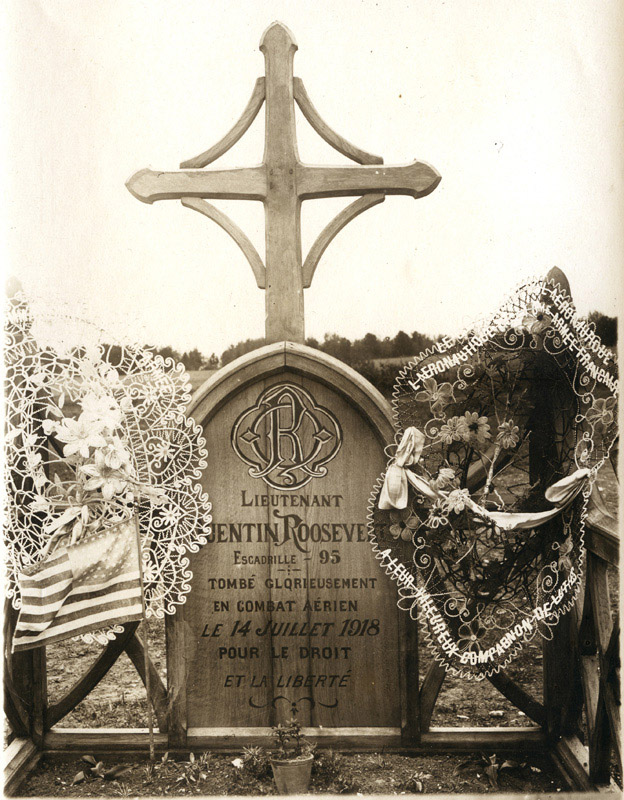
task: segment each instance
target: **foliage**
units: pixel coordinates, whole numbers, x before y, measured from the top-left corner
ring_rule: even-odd
[[[354,364],[354,369],[362,375],[366,379],[386,398],[391,398],[398,369],[397,365],[393,363],[385,364],[372,361],[366,361]]]
[[[361,785],[357,778],[350,776],[340,776],[336,783],[336,792],[339,794],[352,794],[361,793]]]
[[[400,791],[410,793],[423,793],[425,790],[425,781],[432,779],[433,776],[429,773],[422,772],[417,770],[411,773],[400,785]]]
[[[219,366],[219,359],[215,353],[211,354],[209,357],[200,352],[196,347],[189,351],[181,353],[169,346],[165,346],[160,348],[155,349],[155,353],[165,358],[172,358],[174,361],[182,363],[186,369],[191,371],[209,369],[217,369]]]
[[[617,344],[617,317],[610,317],[598,311],[593,311],[588,314],[587,320],[595,325],[595,329],[596,333],[600,338],[605,346],[614,348]]]
[[[339,754],[330,749],[316,751],[315,758],[312,768],[312,780],[314,787],[329,790],[339,778],[344,768],[344,758]]]
[[[221,359],[221,365],[224,366],[243,355],[265,345],[266,343],[264,338],[257,338],[253,339],[249,338],[234,345],[230,345],[222,354]]]
[[[387,337],[380,339],[373,333],[367,333],[364,337],[353,341],[336,333],[326,333],[322,342],[314,338],[306,338],[306,345],[322,351],[350,365],[354,365],[375,359],[401,357],[415,355],[431,346],[439,337],[433,338],[415,331],[410,335],[400,330],[393,338]],[[221,356],[221,364],[224,366],[235,359],[264,345],[266,341],[262,338],[251,338],[228,347]]]
[[[91,778],[97,778],[108,781],[115,781],[132,769],[130,765],[117,765],[106,769],[104,762],[98,761],[91,755],[82,756],[83,767],[74,777],[72,781],[72,785],[80,783]]]
[[[243,767],[250,775],[257,779],[270,779],[272,775],[270,760],[267,753],[263,747],[243,747],[243,758],[242,756]]]
[[[298,710],[296,703],[292,701],[291,708],[291,717],[287,724],[283,725],[279,723],[272,728],[272,734],[276,744],[275,757],[282,759],[297,759],[311,754],[313,749],[310,743],[306,741],[301,731],[301,726],[297,720]]]

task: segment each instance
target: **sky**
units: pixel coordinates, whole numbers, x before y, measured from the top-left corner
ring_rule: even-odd
[[[125,189],[125,180],[142,167],[170,170],[216,143],[238,119],[265,64],[258,47],[264,29],[275,19],[287,24],[299,45],[294,67],[321,116],[339,134],[392,165],[424,160],[440,172],[442,183],[426,198],[390,197],[351,222],[327,248],[305,297],[306,334],[320,339],[330,331],[355,339],[369,332],[393,337],[398,330],[454,334],[497,307],[521,279],[559,266],[568,276],[579,312],[617,313],[622,296],[624,186],[622,81],[624,76],[624,10],[620,0],[522,0],[378,0],[319,0],[307,3],[278,0],[177,0],[8,0],[3,5],[3,240],[5,270],[19,278],[26,291],[50,301],[80,305],[105,328],[123,323],[150,344],[220,354],[230,343],[264,334],[264,298],[241,251],[215,223],[173,201],[141,204]],[[264,214],[258,201],[215,201],[245,232],[264,255]],[[262,112],[244,138],[212,167],[250,166],[261,162],[265,119]],[[327,222],[353,198],[306,201],[303,205],[303,255]],[[298,118],[297,133],[301,160],[312,164],[348,163]]]

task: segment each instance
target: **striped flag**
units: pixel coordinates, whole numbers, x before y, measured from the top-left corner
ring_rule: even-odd
[[[16,626],[13,643],[14,652],[38,647],[111,625],[142,619],[142,600],[137,541],[134,521],[127,521],[96,535],[89,536],[75,544],[61,547],[30,573],[19,575],[22,606]]]

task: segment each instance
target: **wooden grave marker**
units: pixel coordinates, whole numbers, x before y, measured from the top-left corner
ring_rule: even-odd
[[[192,590],[187,601],[168,622],[169,746],[216,746],[225,734],[252,737],[269,733],[269,726],[289,717],[292,701],[297,703],[302,724],[347,740],[364,736],[396,737],[413,732],[417,675],[406,676],[418,666],[415,651],[408,646],[392,583],[378,568],[367,539],[368,494],[386,464],[385,446],[394,438],[389,404],[366,380],[334,358],[304,346],[303,288],[309,287],[317,264],[330,241],[349,221],[390,194],[427,195],[436,188],[441,176],[422,161],[404,166],[384,166],[381,158],[358,149],[329,128],[314,109],[300,79],[293,77],[294,37],[283,24],[273,23],[259,43],[265,58],[266,76],[259,79],[241,119],[219,143],[173,172],[140,170],[127,181],[128,190],[145,203],[174,198],[218,223],[234,238],[251,265],[259,287],[266,289],[266,346],[219,371],[195,393],[189,413],[204,427],[210,461],[202,482],[213,503],[213,533],[207,545],[191,557]],[[225,170],[203,170],[236,143],[249,127],[265,101],[266,105],[265,153],[260,166]],[[240,228],[206,200],[210,198],[257,200],[264,202],[266,219],[266,264]],[[349,195],[359,196],[325,227],[303,261],[300,237],[300,213],[302,200]],[[298,160],[294,102],[320,136],[359,166],[309,166]]]
[[[199,212],[216,222],[229,233],[248,259],[259,287],[266,290],[266,341],[304,341],[303,289],[310,286],[316,266],[328,244],[345,225],[366,209],[383,201],[387,194],[403,194],[418,198],[430,194],[442,180],[438,172],[426,163],[416,161],[406,166],[384,166],[382,158],[360,150],[331,129],[320,117],[311,102],[301,80],[293,77],[293,59],[297,46],[291,31],[276,21],[263,34],[259,47],[265,55],[266,77],[257,79],[252,96],[241,118],[222,140],[207,151],[182,163],[178,171],[139,170],[125,184],[136,198],[149,204],[162,199],[180,199],[183,205]],[[266,103],[265,150],[262,164],[252,167],[207,171],[203,169],[230,149],[250,127],[263,103]],[[313,166],[301,163],[298,156],[295,125],[295,100],[312,127],[335,149],[356,162],[359,166]],[[266,265],[248,238],[230,218],[207,202],[206,198],[263,201],[265,208]],[[354,195],[360,197],[341,212],[321,231],[302,264],[300,224],[301,204],[303,200]]]

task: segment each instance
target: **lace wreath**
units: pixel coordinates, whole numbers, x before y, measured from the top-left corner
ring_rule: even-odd
[[[6,592],[15,608],[22,606],[17,576],[30,571],[61,543],[79,540],[138,514],[141,542],[147,616],[162,617],[184,602],[190,589],[189,552],[197,552],[209,532],[211,505],[197,482],[206,464],[205,442],[200,427],[184,415],[190,398],[190,384],[182,366],[137,345],[105,344],[103,334],[83,324],[86,346],[65,348],[62,343],[43,341],[41,319],[35,318],[23,293],[19,292],[9,300],[5,318],[6,435],[5,440],[5,530]],[[122,629],[118,625],[82,637],[104,643]]]
[[[536,633],[548,639],[560,616],[569,610],[579,593],[584,561],[583,532],[592,486],[615,438],[617,385],[614,355],[597,338],[593,326],[579,319],[568,296],[552,281],[537,279],[524,283],[489,321],[454,340],[448,337],[404,368],[396,380],[393,404],[399,432],[395,454],[371,495],[368,535],[381,566],[399,584],[399,607],[422,620],[426,639],[437,660],[447,669],[466,678],[481,679],[502,669]]]

